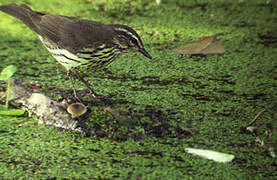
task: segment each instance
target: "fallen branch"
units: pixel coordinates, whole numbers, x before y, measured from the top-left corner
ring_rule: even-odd
[[[45,124],[69,130],[80,132],[84,132],[81,127],[78,127],[78,121],[73,118],[67,111],[64,105],[53,100],[45,95],[35,91],[35,90],[30,88],[28,84],[22,80],[18,79],[12,79],[11,84],[10,103],[17,108],[23,109],[28,111],[29,116],[35,116],[38,120],[38,124]],[[4,99],[6,95],[5,91],[1,92],[1,98]]]

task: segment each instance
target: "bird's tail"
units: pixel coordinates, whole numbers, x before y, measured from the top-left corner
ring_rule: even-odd
[[[41,35],[40,30],[38,25],[41,19],[41,16],[44,14],[37,12],[33,11],[32,9],[25,5],[7,4],[9,5],[0,5],[0,11],[2,11],[14,17],[19,19],[25,24],[32,30]]]

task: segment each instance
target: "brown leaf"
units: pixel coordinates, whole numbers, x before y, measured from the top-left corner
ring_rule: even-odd
[[[199,55],[218,54],[224,54],[225,52],[225,50],[222,44],[216,39],[217,35],[213,35],[215,36],[206,36],[199,38],[199,40],[195,42],[190,43],[186,45],[182,45],[174,48],[173,51],[186,55]]]

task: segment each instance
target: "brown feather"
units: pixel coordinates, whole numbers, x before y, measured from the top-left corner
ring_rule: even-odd
[[[86,20],[82,20],[60,16],[54,15],[46,15],[42,17],[40,24],[40,28],[44,38],[46,38],[57,44],[59,47],[64,48],[74,53],[75,53],[85,48],[96,48],[100,44],[110,42],[114,33],[113,34],[113,29],[103,24]]]
[[[145,50],[142,43],[140,38],[136,32],[131,28],[127,26],[115,24],[107,24],[107,25],[97,22],[70,17],[55,15],[45,14],[38,12],[34,11],[26,5],[20,5],[10,4],[8,5],[0,5],[0,10],[9,14],[19,19],[24,23],[32,30],[38,34],[44,40],[51,43],[61,49],[65,49],[69,51],[74,54],[78,54],[80,52],[85,49],[96,49],[100,46],[104,45],[106,49],[110,48],[115,47],[122,51],[126,49],[135,48],[140,52],[147,57],[151,59],[151,57]]]
[[[42,13],[33,11],[29,7],[25,5],[20,5],[10,4],[8,5],[0,5],[0,10],[13,16],[21,20],[25,24],[32,30],[45,39],[54,43],[60,47],[68,50],[73,53],[76,53],[81,50],[85,48],[96,48],[100,45],[104,43],[111,46],[115,44],[110,40],[113,40],[114,33],[112,27],[104,24],[87,20],[83,20],[70,17],[55,15],[46,15]]]
[[[40,17],[44,14],[33,12],[30,8],[25,5],[20,5],[11,4],[7,5],[0,5],[0,10],[14,17],[19,19],[25,24],[32,30],[38,34],[40,34],[41,33],[38,26],[33,22],[35,21],[39,21]]]

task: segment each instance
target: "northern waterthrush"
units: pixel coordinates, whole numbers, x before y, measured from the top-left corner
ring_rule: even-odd
[[[125,25],[113,24],[104,24],[87,20],[78,19],[73,17],[45,14],[34,11],[26,5],[20,5],[11,4],[7,5],[0,5],[0,10],[14,17],[19,19],[37,34],[47,49],[58,62],[66,68],[76,98],[79,99],[76,92],[72,79],[72,71],[76,76],[76,77],[84,83],[95,98],[96,94],[89,85],[82,77],[79,73],[79,70],[89,70],[94,71],[107,65],[113,61],[118,55],[127,50],[132,49],[138,51],[151,60],[150,54],[146,51],[138,34],[131,28]]]

